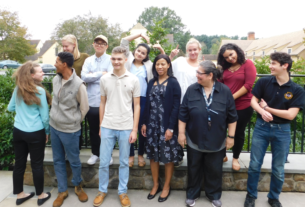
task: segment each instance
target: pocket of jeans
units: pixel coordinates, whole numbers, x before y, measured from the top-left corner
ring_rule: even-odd
[[[286,127],[281,127],[280,125],[279,129],[281,132],[286,133],[290,133],[291,129],[290,131],[290,127],[284,126]]]

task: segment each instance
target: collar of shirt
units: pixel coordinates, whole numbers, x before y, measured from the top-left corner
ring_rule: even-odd
[[[290,87],[291,85],[291,79],[289,79],[289,81],[282,85],[280,86],[282,87],[286,87],[284,86]],[[275,76],[273,76],[272,79],[272,83],[277,83],[275,84],[279,85],[277,81]]]
[[[125,67],[125,73],[123,75],[119,76],[118,76],[112,71],[111,70],[110,74],[118,78],[122,78],[126,76],[129,76],[131,74]]]
[[[223,84],[217,81],[215,83],[215,91],[220,92],[221,88],[221,85],[219,84]],[[196,83],[196,89],[200,91],[200,94],[202,92],[203,88],[203,86],[198,83]]]
[[[105,52],[102,56],[98,57],[97,57],[95,53],[94,57],[95,55],[95,61],[97,62],[101,62],[104,58],[105,56]]]

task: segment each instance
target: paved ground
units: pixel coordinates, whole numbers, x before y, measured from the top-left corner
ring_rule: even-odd
[[[173,191],[167,201],[161,204],[157,202],[157,197],[150,201],[146,199],[147,195],[150,192],[146,190],[129,190],[128,193],[133,207],[151,207],[155,206],[160,207],[169,207],[173,206],[178,207],[184,207],[185,191]],[[15,207],[16,196],[12,194],[13,187],[12,186],[12,172],[0,171],[0,207]],[[85,189],[89,197],[88,202],[84,203],[79,202],[75,194],[73,188],[69,188],[69,196],[61,207],[79,207],[92,206],[93,201],[98,189]],[[242,207],[246,193],[247,192],[225,191],[222,197],[223,207]],[[304,207],[305,193],[282,193],[280,199],[284,207]],[[116,190],[109,190],[108,194],[104,202],[101,206],[120,206],[120,204]],[[45,191],[50,191],[52,195],[51,199],[42,206],[46,207],[50,207],[57,196],[57,188],[49,187],[45,187]],[[266,197],[268,193],[262,192],[256,202],[256,207],[269,207]],[[206,198],[203,191],[200,199],[196,202],[196,206],[212,206]],[[20,206],[24,207],[30,207],[37,206],[37,197],[34,197]],[[32,186],[24,186],[24,192],[34,192],[34,187]]]

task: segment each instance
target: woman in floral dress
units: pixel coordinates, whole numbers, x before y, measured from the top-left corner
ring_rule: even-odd
[[[147,158],[150,159],[150,163],[154,185],[147,198],[150,200],[154,198],[157,193],[162,192],[158,200],[160,202],[165,202],[170,194],[170,182],[174,169],[174,162],[180,162],[183,158],[183,149],[177,140],[178,130],[178,118],[181,94],[181,89],[179,83],[173,75],[171,62],[168,56],[161,54],[156,57],[154,61],[152,70],[154,77],[148,84],[147,93],[146,97],[147,97],[144,116],[144,124],[142,127],[142,135],[147,138],[145,149],[147,154]],[[162,191],[159,180],[159,162],[165,163],[165,181]]]

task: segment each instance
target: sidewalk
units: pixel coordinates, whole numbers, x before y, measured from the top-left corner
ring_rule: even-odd
[[[158,203],[157,197],[150,201],[146,198],[149,191],[147,190],[129,190],[128,194],[131,201],[132,207],[151,207],[155,206],[162,207],[169,207],[173,206],[178,207],[185,207],[184,200],[185,202],[185,191],[172,191],[168,200],[163,203]],[[12,194],[13,189],[12,184],[12,172],[0,171],[0,207],[15,207],[16,196]],[[69,188],[69,196],[61,207],[78,207],[93,206],[93,201],[99,189],[86,188],[85,191],[89,196],[89,200],[85,203],[79,202],[75,194],[73,188]],[[241,191],[224,191],[221,199],[224,207],[243,207],[243,203],[247,192]],[[304,207],[305,199],[305,193],[281,193],[280,200],[284,207]],[[104,202],[101,206],[114,207],[116,206],[121,207],[116,190],[109,190],[108,194]],[[267,192],[260,192],[256,204],[257,207],[271,207],[267,202]],[[57,187],[45,187],[45,192],[49,191],[53,194],[49,201],[44,204],[43,207],[51,207],[53,202],[57,196]],[[196,203],[196,206],[212,206],[206,198],[203,191],[200,198]],[[20,206],[22,207],[30,207],[37,206],[37,197],[34,197]],[[33,192],[35,191],[33,186],[24,186],[24,192]]]

